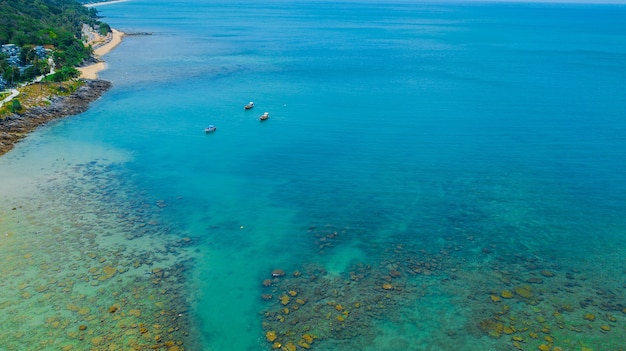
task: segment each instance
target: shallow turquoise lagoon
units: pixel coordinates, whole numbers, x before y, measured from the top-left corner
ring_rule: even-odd
[[[626,8],[619,5],[428,2],[254,2],[133,0],[97,8],[107,23],[128,34],[121,45],[105,57],[109,68],[100,75],[115,87],[82,114],[41,127],[0,160],[0,271],[2,275],[0,350],[272,350],[621,350],[626,339],[625,269],[626,112]],[[217,126],[216,133],[203,133],[209,123]],[[271,118],[261,123],[258,117],[267,110]],[[249,100],[256,103],[251,111],[242,108]]]

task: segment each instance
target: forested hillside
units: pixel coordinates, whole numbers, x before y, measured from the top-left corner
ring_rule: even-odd
[[[86,8],[75,0],[0,0],[0,43],[10,43],[22,46],[27,44],[40,45],[49,44],[54,45],[68,37],[80,38],[82,23],[93,24],[97,22],[96,10]]]
[[[106,32],[110,30],[109,26],[100,22],[95,9],[85,7],[76,0],[0,0],[0,44],[14,44],[21,49],[20,65],[46,64],[37,61],[31,49],[37,46],[43,46],[53,50],[54,63],[57,69],[78,66],[91,55],[91,49],[84,46],[81,40],[81,30],[83,24],[100,27],[102,32]],[[9,74],[7,64],[2,62],[2,76],[6,78]],[[16,81],[15,69],[10,69],[11,80]]]

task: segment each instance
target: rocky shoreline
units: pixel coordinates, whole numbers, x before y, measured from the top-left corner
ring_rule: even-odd
[[[0,119],[0,156],[11,150],[17,142],[18,142],[30,132],[52,120],[64,117],[75,115],[86,111],[91,103],[101,96],[112,87],[112,83],[105,80],[91,80],[85,79],[83,85],[70,95],[66,96],[56,96],[51,99],[51,104],[43,107],[33,107],[19,114],[15,113],[10,115],[3,119]]]

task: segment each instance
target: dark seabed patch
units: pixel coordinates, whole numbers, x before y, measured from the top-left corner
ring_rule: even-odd
[[[19,350],[154,349],[182,350],[194,348],[194,332],[188,316],[189,300],[185,293],[186,273],[193,261],[186,251],[195,244],[190,237],[179,237],[158,220],[163,203],[149,202],[137,194],[117,171],[115,165],[95,161],[90,163],[70,165],[26,197],[10,199],[14,206],[2,212],[1,267],[3,293],[0,299],[0,308],[3,312],[3,327],[0,332],[3,350]]]
[[[468,235],[459,231],[437,244],[417,245],[399,242],[384,248],[370,246],[366,261],[353,263],[346,272],[338,274],[327,272],[325,265],[311,262],[286,269],[277,268],[259,280],[259,300],[265,300],[262,325],[269,348],[286,350],[351,348],[364,350],[380,348],[383,339],[388,350],[411,349],[452,349],[465,345],[464,349],[531,350],[619,350],[626,337],[626,295],[623,281],[603,279],[607,267],[579,262],[556,262],[547,255],[523,253],[517,245],[504,246],[492,244],[489,236]],[[322,256],[336,245],[342,245],[342,236],[350,236],[349,229],[325,226],[320,228],[311,227],[308,231],[313,245],[318,247]],[[617,275],[624,272],[622,268],[612,267]]]

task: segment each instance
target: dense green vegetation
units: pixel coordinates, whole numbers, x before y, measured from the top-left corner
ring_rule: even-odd
[[[93,49],[84,46],[81,40],[81,31],[83,23],[98,28],[105,33],[110,31],[110,27],[98,20],[97,11],[93,8],[87,8],[76,0],[0,0],[0,44],[14,44],[21,48],[20,60],[22,64],[33,65],[21,73],[0,57],[0,71],[3,78],[8,82],[15,82],[28,80],[49,70],[47,60],[40,60],[33,52],[32,48],[38,45],[53,49],[53,57],[56,70],[67,76],[71,72],[70,68],[78,66],[91,55]]]

